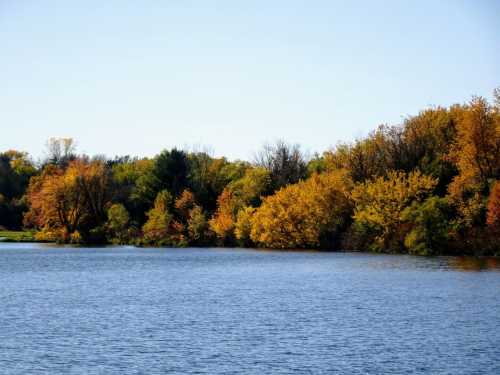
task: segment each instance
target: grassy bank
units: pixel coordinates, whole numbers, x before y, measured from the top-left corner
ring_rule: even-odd
[[[34,232],[26,231],[0,231],[0,242],[35,242]]]

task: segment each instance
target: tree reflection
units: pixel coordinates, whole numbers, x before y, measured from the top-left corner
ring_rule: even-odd
[[[449,267],[454,269],[466,271],[472,271],[495,270],[500,270],[500,258],[492,257],[454,257],[450,258],[448,263]]]

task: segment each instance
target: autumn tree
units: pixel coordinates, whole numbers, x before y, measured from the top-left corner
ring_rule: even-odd
[[[91,218],[91,224],[98,225],[104,222],[107,218],[106,211],[107,204],[111,199],[111,192],[109,188],[110,182],[110,172],[103,161],[98,159],[89,162],[81,159],[77,159],[69,165],[65,174],[74,175],[76,180],[77,186],[84,198],[87,210]]]
[[[242,177],[229,183],[226,187],[234,193],[234,199],[238,201],[236,205],[240,208],[245,205],[257,206],[260,205],[261,197],[269,192],[272,185],[272,178],[270,174],[266,169],[260,167],[248,168]]]
[[[303,248],[325,246],[335,246],[339,239],[339,234],[349,221],[352,208],[349,193],[352,183],[346,171],[338,170],[334,172],[311,176],[308,180],[284,187],[273,195],[264,198],[262,205],[253,214],[251,219],[252,227],[250,237],[252,241],[260,246],[276,248]]]
[[[360,243],[373,251],[387,251],[398,252],[403,249],[404,233],[402,233],[404,220],[403,215],[404,210],[415,202],[420,202],[430,195],[437,184],[437,180],[429,176],[424,175],[417,171],[408,173],[391,171],[384,177],[380,177],[357,185],[352,192],[352,198],[355,202],[354,215],[354,227],[357,231],[358,236],[362,237]]]
[[[500,181],[496,181],[492,187],[490,195],[488,199],[487,212],[487,224],[494,233],[500,235]]]
[[[470,102],[446,107],[430,107],[395,124],[381,125],[365,137],[349,143],[343,143],[309,160],[298,146],[279,141],[263,148],[252,163],[211,156],[208,151],[165,150],[153,158],[137,158],[121,156],[110,159],[76,155],[75,143],[72,139],[54,138],[47,142],[47,157],[40,165],[33,162],[28,154],[13,150],[0,153],[0,228],[21,229],[21,223],[39,230],[38,238],[70,242],[129,241],[144,244],[177,246],[217,244],[287,248],[298,247],[361,249],[419,254],[459,253],[498,254],[498,183],[500,176],[500,89],[496,89],[491,103],[482,98],[473,98]]]
[[[264,168],[258,167],[246,170],[243,177],[228,184],[219,197],[217,203],[217,209],[213,217],[210,221],[210,226],[212,230],[223,243],[227,241],[231,242],[234,241],[234,231],[236,218],[238,211],[247,206],[255,206],[259,205],[263,194],[269,191],[271,183],[270,173]]]
[[[483,98],[479,97],[475,97],[469,104],[457,126],[457,140],[451,155],[459,170],[460,174],[469,176],[475,179],[483,186],[487,185],[489,179],[499,176],[500,170],[500,118],[491,105]]]
[[[170,193],[166,190],[164,190],[159,192],[155,200],[153,208],[147,212],[148,221],[142,227],[144,239],[147,244],[162,245],[170,245],[169,230],[172,220],[172,215],[169,211],[169,207],[171,203],[172,197]]]
[[[339,144],[332,150],[325,154],[325,159],[327,170],[344,169],[348,171],[352,179],[356,182],[362,182],[373,177],[384,176],[390,170],[405,170],[407,166],[407,159],[406,146],[403,140],[403,129],[398,126],[391,126],[381,125],[364,139],[358,139],[353,144],[345,143]]]
[[[175,210],[174,221],[174,227],[177,231],[176,235],[178,243],[189,244],[203,245],[206,238],[208,225],[205,213],[202,207],[196,203],[194,195],[190,190],[186,189],[181,194],[175,201],[174,206]]]
[[[186,222],[189,217],[189,212],[194,208],[196,204],[195,200],[194,195],[189,189],[185,189],[181,194],[175,201],[174,206],[178,217],[182,220]]]
[[[251,206],[246,206],[238,211],[235,224],[234,225],[234,232],[236,238],[242,246],[249,246],[254,244],[251,240],[252,220],[256,208]]]
[[[79,187],[74,174],[67,174],[60,168],[53,166],[47,166],[40,176],[32,178],[27,194],[30,205],[30,209],[25,216],[25,225],[34,227],[41,230],[38,237],[42,239],[48,239],[66,242],[70,241],[71,235],[78,231],[87,214],[83,195]]]
[[[30,209],[25,216],[25,224],[41,229],[40,237],[66,242],[77,238],[79,241],[89,234],[91,229],[103,224],[106,219],[105,208],[109,201],[108,180],[106,168],[102,162],[78,159],[70,162],[66,170],[54,165],[49,165],[45,167],[41,175],[31,179],[27,194]]]
[[[456,141],[450,152],[450,158],[456,163],[459,173],[448,187],[450,201],[455,205],[458,213],[457,223],[462,229],[467,230],[475,226],[485,225],[486,199],[491,181],[500,178],[500,113],[483,98],[476,97],[465,107],[462,115],[457,124],[457,134]]]
[[[193,245],[205,245],[208,235],[208,223],[206,215],[203,210],[201,206],[195,205],[189,210],[189,214],[187,222],[188,235],[189,243]]]
[[[218,198],[217,203],[217,210],[214,216],[210,219],[209,224],[210,228],[216,235],[220,242],[224,243],[232,240],[234,228],[234,218],[239,208],[234,205],[235,200],[233,199],[234,193],[229,189],[225,189]]]
[[[424,174],[429,175],[438,179],[438,184],[436,188],[436,193],[443,197],[446,193],[447,186],[458,173],[457,169],[453,162],[449,158],[448,153],[456,138],[456,125],[459,118],[462,114],[462,106],[455,105],[448,109],[441,107],[430,108],[422,111],[417,116],[412,116],[406,119],[403,124],[404,129],[403,133],[407,151],[408,167],[407,172],[417,168]]]

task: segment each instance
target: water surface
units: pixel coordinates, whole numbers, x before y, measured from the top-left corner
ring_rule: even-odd
[[[2,243],[0,247],[0,368],[2,374],[269,374],[414,374],[500,374],[500,264],[495,259],[435,258],[347,253],[285,252],[225,249],[68,248],[46,245]]]

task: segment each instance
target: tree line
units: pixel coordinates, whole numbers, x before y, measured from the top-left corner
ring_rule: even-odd
[[[298,145],[291,145],[281,141],[263,147],[252,162],[216,158],[204,151],[165,150],[153,158],[87,156],[78,154],[72,139],[50,139],[47,144],[47,157],[37,164],[24,152],[10,150],[0,154],[0,228],[36,230],[36,239],[66,243],[111,243],[147,246],[247,246],[284,249],[305,248],[356,250],[426,255],[451,254],[500,255],[500,91],[496,89],[492,103],[481,97],[473,97],[468,103],[428,108],[396,125],[382,125],[365,137],[349,143],[341,143],[320,155],[307,158]]]

